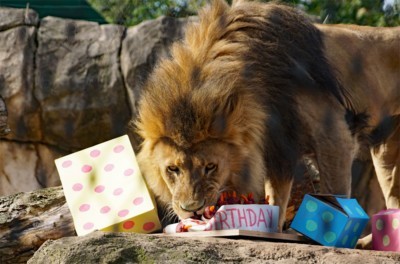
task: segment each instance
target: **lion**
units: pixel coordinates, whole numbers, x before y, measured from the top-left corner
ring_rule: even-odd
[[[253,193],[257,200],[269,195],[270,204],[280,206],[279,228],[282,230],[294,176],[304,172],[302,165],[305,157],[313,159],[321,176],[321,192],[350,196],[352,162],[356,157],[361,145],[370,142],[371,151],[388,207],[399,208],[399,152],[399,129],[400,100],[398,70],[400,66],[396,46],[399,42],[399,29],[387,30],[346,26],[317,26],[300,11],[287,5],[238,1],[230,6],[222,0],[216,0],[199,12],[199,22],[188,25],[184,39],[173,44],[170,57],[160,59],[147,81],[140,98],[135,128],[143,140],[138,156],[138,162],[148,185],[165,215],[175,215],[182,219],[201,214],[206,206],[215,204],[221,192],[230,190],[239,193]],[[388,61],[382,59],[382,54],[389,55]],[[375,41],[381,42],[375,47]]]

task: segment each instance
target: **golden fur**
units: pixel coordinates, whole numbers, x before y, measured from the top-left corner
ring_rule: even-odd
[[[386,95],[375,108],[374,101],[360,102],[367,99],[358,97],[364,86],[360,78],[355,89],[353,84],[341,85],[339,80],[346,84],[349,65],[343,65],[348,60],[339,56],[355,55],[341,51],[342,39],[322,26],[319,30],[301,13],[285,5],[239,2],[230,7],[223,0],[217,0],[201,11],[199,23],[194,23],[187,28],[184,41],[173,44],[170,58],[165,58],[160,61],[146,84],[139,105],[139,116],[136,122],[137,130],[143,141],[138,159],[143,174],[160,207],[183,218],[202,212],[205,206],[215,203],[221,191],[234,190],[240,193],[254,192],[256,199],[270,194],[271,203],[281,207],[280,226],[282,226],[294,175],[303,173],[301,165],[304,156],[312,157],[321,173],[321,187],[323,192],[350,195],[351,166],[358,150],[358,141],[365,125],[370,126],[366,131],[376,136],[375,148],[383,138],[378,129],[383,118],[399,112],[391,108],[381,112],[381,108],[396,95],[395,91],[384,87],[386,94],[373,87],[375,93]],[[390,127],[395,128],[396,118],[389,118]],[[398,61],[394,60],[388,63],[398,68]],[[372,117],[366,125],[365,113]],[[399,201],[397,193],[393,207]],[[340,71],[338,76],[331,64]],[[388,139],[393,133],[384,133]]]

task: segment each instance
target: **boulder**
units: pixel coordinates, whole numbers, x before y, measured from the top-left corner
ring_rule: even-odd
[[[62,263],[172,263],[304,263],[345,263],[349,264],[364,263],[399,263],[400,255],[395,253],[349,249],[344,249],[311,245],[271,242],[261,240],[243,239],[209,238],[181,237],[170,237],[162,235],[151,235],[127,233],[111,233],[95,232],[86,236],[80,237],[66,237],[55,241],[51,240],[46,241],[28,262],[33,264]]]
[[[39,22],[39,17],[37,13],[33,10],[28,8],[28,9],[5,8],[0,8],[0,31],[1,31],[15,27],[24,25],[31,26],[37,26]]]
[[[25,263],[44,242],[49,239],[57,239],[64,236],[71,236],[75,235],[72,218],[65,200],[62,188],[57,187],[38,190],[33,192],[19,193],[8,196],[0,197],[0,263],[7,264]]]
[[[67,153],[58,150],[50,146],[36,143],[25,143],[0,141],[0,153],[2,153],[0,161],[0,193],[2,196],[9,195],[20,192],[26,192],[52,186],[59,186],[61,183],[54,164],[54,159]]]
[[[124,28],[116,25],[99,25],[93,22],[46,17],[42,19],[38,33],[38,48],[36,56],[35,87],[35,95],[39,102],[41,111],[43,142],[70,151],[85,148],[120,135],[126,131],[126,126],[130,118],[130,112],[120,68],[119,57],[122,38],[124,34]]]
[[[187,23],[189,19],[179,19],[161,16],[160,18],[143,22],[136,26],[127,29],[125,38],[122,43],[121,58],[121,67],[128,93],[130,106],[133,113],[136,113],[137,103],[140,96],[141,89],[143,85],[155,64],[161,58],[169,55],[169,46],[175,41],[183,38],[183,28]]]
[[[140,262],[151,263],[215,263],[219,262],[238,263],[362,263],[400,263],[400,253],[390,252],[337,248],[314,245],[270,241],[260,238],[242,237],[220,238],[215,237],[203,238],[192,236],[180,237],[170,236],[160,233],[150,235],[129,233],[111,233],[95,232],[85,236],[77,237],[74,229],[72,217],[68,207],[61,187],[43,189],[32,192],[20,193],[0,198],[0,263],[5,264],[25,263],[29,259],[29,263],[136,263]]]
[[[0,32],[0,93],[5,100],[8,110],[8,123],[12,131],[7,137],[9,139],[23,141],[39,141],[41,137],[39,106],[33,95],[34,83],[34,56],[36,49],[36,45],[35,41],[36,35],[36,27],[24,25],[19,25]]]
[[[0,136],[3,136],[7,135],[10,131],[7,120],[8,118],[8,113],[4,99],[3,99],[0,94]]]
[[[55,186],[60,183],[53,159],[127,133],[130,134],[135,150],[140,143],[128,125],[134,111],[142,85],[159,56],[167,56],[170,43],[183,36],[183,28],[187,20],[163,17],[156,20],[148,21],[128,29],[115,25],[100,25],[93,22],[47,17],[39,21],[37,13],[29,9],[0,8],[0,95],[8,109],[8,121],[5,111],[1,112],[2,132],[0,136],[0,152],[5,156],[0,163],[0,196],[39,188]],[[4,120],[8,122],[8,127],[3,127]]]
[[[0,153],[2,153],[2,157],[0,160],[0,166],[2,169],[2,177],[0,177],[0,192],[4,195],[9,195],[21,191],[29,191],[38,189],[42,187],[33,177],[38,158],[36,154],[35,147],[33,144],[24,144],[12,142],[7,142],[0,141]]]

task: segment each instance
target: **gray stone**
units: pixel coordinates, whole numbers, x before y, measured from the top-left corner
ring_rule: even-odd
[[[6,142],[0,141],[0,153],[2,153],[0,161],[0,195],[9,195],[17,192],[35,190],[43,187],[39,184],[35,178],[35,170],[38,158],[34,144],[23,144],[11,142]]]
[[[0,94],[0,136],[2,136],[7,135],[10,131],[7,120],[8,118],[8,113],[4,99],[3,99]]]
[[[37,13],[34,10],[30,9],[2,8],[4,7],[0,8],[0,31],[6,30],[15,27],[23,25],[33,26],[37,26],[39,22],[39,18]]]
[[[169,47],[172,42],[182,37],[183,29],[188,19],[177,19],[163,17],[153,21],[148,21],[130,29],[125,33],[125,28],[114,25],[99,25],[93,22],[63,19],[51,17],[44,18],[39,25],[36,12],[24,9],[0,9],[1,24],[0,39],[0,94],[5,100],[8,110],[8,125],[12,132],[5,136],[6,141],[1,141],[1,149],[7,156],[0,164],[1,195],[53,186],[61,183],[54,165],[54,159],[62,155],[94,145],[125,133],[129,133],[135,147],[139,144],[127,126],[135,107],[143,82],[160,56],[167,56]],[[26,25],[38,25],[39,29]],[[125,78],[121,77],[122,68]],[[123,46],[122,39],[126,35]]]
[[[279,243],[260,240],[229,239],[221,238],[166,237],[161,235],[150,235],[127,233],[108,233],[96,232],[82,237],[65,237],[54,241],[50,240],[46,241],[28,262],[32,264],[49,263],[143,263],[341,263],[353,264],[358,263],[400,263],[400,255],[393,252],[385,252],[336,248],[312,245],[306,245],[290,243]]]
[[[36,166],[34,174],[36,180],[42,188],[60,186],[61,182],[58,172],[56,168],[54,160],[70,153],[64,151],[60,151],[59,149],[49,145],[39,144],[35,144],[37,157],[38,157],[38,162]]]
[[[65,236],[72,236],[76,235],[73,225],[73,220],[66,203],[62,188],[61,187],[50,188],[42,189],[32,192],[19,193],[8,196],[0,197],[0,263],[5,264],[11,264],[26,263],[32,256],[37,249],[48,239],[56,239]]]
[[[5,100],[8,110],[8,123],[12,132],[8,134],[7,138],[22,141],[37,141],[41,139],[40,118],[38,104],[33,95],[34,56],[36,49],[35,39],[36,31],[36,27],[24,26],[17,26],[4,31],[0,32],[0,93]]]
[[[195,18],[179,19],[168,17],[161,17],[157,19],[143,22],[136,26],[127,29],[126,36],[122,42],[121,61],[121,67],[125,82],[128,91],[131,110],[134,116],[136,112],[138,100],[140,96],[142,86],[159,58],[169,55],[169,50],[170,46],[173,42],[182,38],[184,33],[184,26],[190,21],[194,21]]]
[[[0,141],[0,151],[1,155],[0,164],[0,196],[10,195],[19,192],[25,192],[42,188],[47,187],[59,186],[61,183],[58,173],[55,168],[54,159],[66,154],[66,152],[61,152],[55,148],[40,144]]]
[[[36,58],[35,95],[41,104],[43,125],[42,129],[44,142],[69,151],[85,148],[125,133],[127,124],[130,118],[130,113],[120,69],[119,57],[121,42],[124,31],[123,27],[115,25],[102,25],[92,22],[45,17],[41,22],[38,34],[38,49]]]

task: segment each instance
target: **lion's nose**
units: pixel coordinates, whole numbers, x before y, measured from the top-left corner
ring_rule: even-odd
[[[205,203],[205,201],[204,199],[200,201],[192,201],[180,202],[180,208],[185,211],[190,212],[195,212],[201,210]]]

